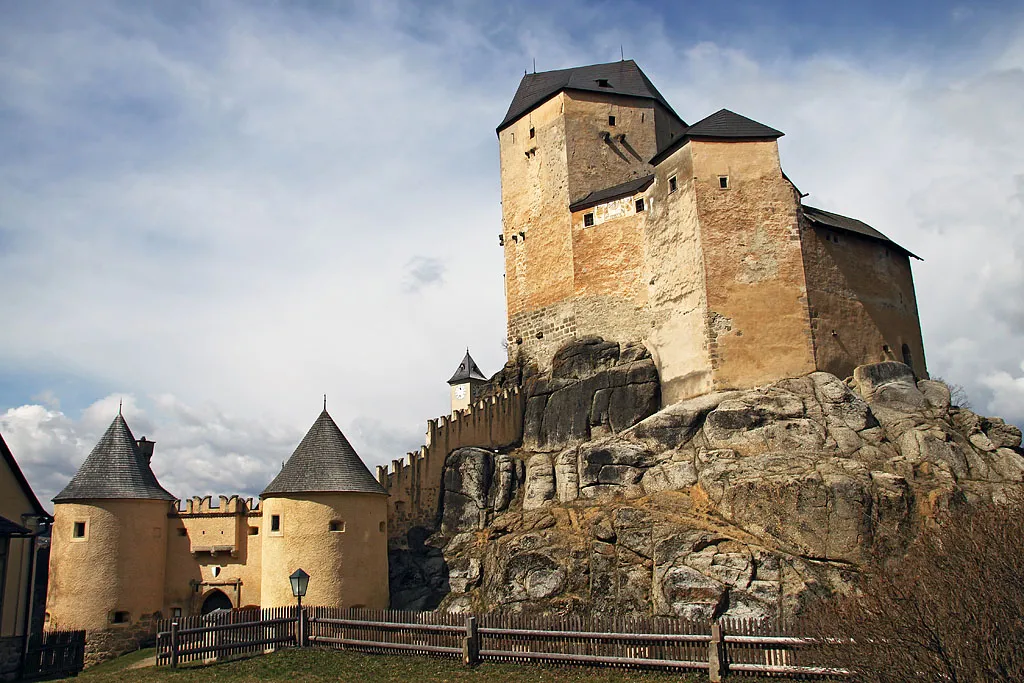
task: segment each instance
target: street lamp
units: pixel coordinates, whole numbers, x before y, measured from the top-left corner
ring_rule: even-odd
[[[310,576],[300,568],[291,574],[289,578],[293,595],[297,598],[299,607],[301,608],[302,597],[304,597],[306,593]]]

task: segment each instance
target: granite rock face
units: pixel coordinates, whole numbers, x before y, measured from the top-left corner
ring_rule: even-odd
[[[587,613],[676,615],[704,619],[723,614],[755,618],[797,615],[811,597],[847,590],[852,573],[869,552],[897,557],[929,518],[949,507],[1001,500],[1024,487],[1024,459],[1019,428],[950,405],[948,388],[940,382],[916,379],[900,362],[861,366],[847,382],[821,372],[752,390],[715,393],[685,401],[638,419],[649,408],[644,390],[636,390],[643,406],[621,422],[604,417],[600,390],[629,388],[628,376],[646,377],[646,354],[593,339],[563,355],[551,378],[541,378],[543,402],[534,414],[531,436],[518,451],[502,455],[464,448],[448,457],[441,531],[420,545],[419,557],[392,560],[393,608],[432,604],[453,611],[497,609],[528,613]],[[621,384],[611,384],[608,375],[627,377]],[[553,398],[566,389],[573,400]]]

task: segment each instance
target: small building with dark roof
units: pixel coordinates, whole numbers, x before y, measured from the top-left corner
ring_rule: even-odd
[[[573,339],[591,335],[622,343],[643,342],[658,366],[663,404],[720,389],[746,388],[820,370],[846,377],[856,365],[890,359],[905,361],[923,378],[927,373],[908,251],[862,221],[802,204],[803,195],[782,171],[778,142],[784,132],[724,107],[688,126],[634,61],[623,61],[524,75],[497,130],[500,156],[509,359],[548,369],[557,350]]]
[[[465,409],[478,399],[481,388],[487,383],[487,379],[471,356],[467,347],[465,356],[452,376],[448,381],[451,393],[451,407],[452,413]]]

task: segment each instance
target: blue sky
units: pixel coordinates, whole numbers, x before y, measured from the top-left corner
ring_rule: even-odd
[[[551,69],[617,59],[621,44],[688,122],[727,107],[787,132],[779,143],[785,170],[815,206],[858,216],[923,257],[915,271],[929,370],[967,388],[976,410],[1024,424],[1024,126],[1024,9],[1011,3],[692,3],[276,2],[4,2],[0,38],[0,245],[0,429],[44,499],[64,485],[110,420],[122,396],[132,429],[158,441],[154,468],[176,495],[259,492],[313,421],[325,391],[334,415],[369,465],[385,463],[420,444],[425,420],[446,411],[447,379],[467,345],[488,374],[503,363],[504,313],[497,148],[494,132],[525,68]]]

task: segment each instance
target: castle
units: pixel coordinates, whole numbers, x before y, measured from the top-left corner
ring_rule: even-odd
[[[563,344],[584,337],[600,337],[649,351],[657,370],[661,406],[719,389],[747,388],[823,370],[844,378],[858,365],[887,359],[904,361],[920,378],[927,374],[910,264],[913,254],[860,221],[802,204],[802,193],[782,171],[777,142],[781,132],[724,109],[688,126],[633,61],[525,75],[497,132],[500,151],[509,365],[544,373]],[[293,604],[286,577],[298,566],[312,574],[307,601],[313,604],[379,608],[388,606],[388,541],[398,542],[412,527],[433,525],[442,499],[445,458],[464,445],[500,449],[523,442],[526,387],[489,383],[468,352],[450,380],[452,415],[429,421],[425,446],[371,475],[325,409],[258,503],[233,497],[188,499],[183,507],[157,481],[150,467],[154,442],[135,438],[119,414],[68,486],[56,496],[48,619],[51,627],[91,629],[145,628],[154,617],[201,613],[217,608]]]
[[[500,154],[509,357],[547,368],[555,351],[569,339],[592,335],[623,342],[642,341],[655,359],[661,380],[663,405],[718,389],[750,387],[821,370],[846,378],[859,363],[899,359],[924,378],[927,374],[909,258],[914,255],[861,221],[803,205],[800,191],[781,169],[777,140],[784,133],[724,109],[688,126],[632,60],[525,75],[498,130]]]

